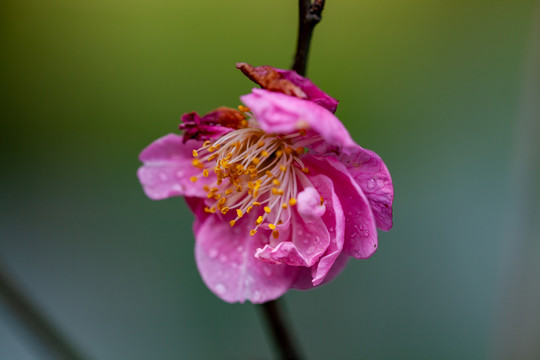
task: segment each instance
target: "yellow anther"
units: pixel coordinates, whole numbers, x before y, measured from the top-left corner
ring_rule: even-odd
[[[190,181],[195,182],[199,179],[195,176],[191,176],[193,177],[190,177]]]
[[[215,213],[216,212],[216,208],[215,207],[211,207],[209,210],[210,213]]]
[[[223,214],[225,214],[229,211],[229,207],[224,207],[221,209],[221,213]]]
[[[206,147],[210,145],[211,143],[212,142],[208,140],[203,143],[203,147]]]
[[[198,157],[198,153],[197,150],[193,149],[195,150],[192,150],[192,153],[193,157]]]
[[[282,206],[283,209],[287,209],[288,207],[289,206],[285,203],[283,203]]]
[[[257,230],[253,229],[250,231],[250,235],[253,236],[256,234]]]
[[[241,112],[250,112],[250,109],[249,108],[242,105],[239,105],[238,108]]]
[[[273,184],[277,186],[280,185],[280,181],[278,179],[274,179],[272,182]]]
[[[273,224],[268,224],[268,227],[273,230],[277,227]]]
[[[295,198],[291,198],[289,201],[289,205],[292,206],[296,205],[297,201]]]
[[[250,211],[251,211],[253,207],[251,206],[250,206],[246,209],[246,213],[250,213]]]
[[[242,190],[242,189],[241,185],[237,185],[236,188],[237,192],[241,192]]]
[[[268,155],[270,154],[266,151],[265,150],[261,151],[261,156],[266,157],[270,156]]]
[[[301,169],[301,171],[307,174],[308,172],[309,174],[309,169],[306,167],[305,167]]]
[[[233,155],[232,153],[228,153],[226,157],[225,156],[225,160],[227,160],[227,161],[231,159]]]
[[[261,216],[259,216],[256,221],[256,224],[259,225],[263,222],[263,217]]]
[[[324,199],[321,195],[320,200],[320,205],[323,205],[324,201]]]
[[[251,161],[254,165],[258,165],[260,162],[260,160],[256,157],[254,157]]]
[[[237,222],[235,220],[231,220],[229,223],[232,228],[235,224]]]
[[[270,171],[266,171],[266,173],[265,173],[267,177],[268,177],[272,178],[273,176],[273,175]]]
[[[283,152],[282,150],[279,150],[275,152],[276,157],[278,157],[282,156]]]
[[[284,165],[280,165],[280,171],[285,172],[287,169]]]
[[[298,147],[296,150],[296,152],[298,155],[302,155],[303,154],[305,150],[304,151],[304,147]]]
[[[230,189],[226,189],[225,191],[225,195],[228,195],[232,193],[233,191],[233,190],[229,188]]]
[[[213,188],[212,187],[210,191],[213,192],[217,192],[218,190],[218,188],[216,187]]]
[[[203,167],[203,165],[199,160],[195,158],[195,159],[192,160],[192,165],[196,167],[201,168]]]
[[[243,215],[242,211],[239,209],[237,209],[236,212],[238,217],[241,218]]]
[[[273,230],[272,235],[274,239],[277,239],[279,237],[279,233],[278,230]]]
[[[259,202],[253,202],[253,206],[258,206],[262,204]]]
[[[248,122],[246,120],[242,120],[241,123],[241,127],[245,128],[246,127],[248,126]]]
[[[270,213],[271,211],[270,207],[266,206],[265,205],[264,210],[266,213]]]
[[[203,188],[203,190],[208,191],[206,192],[210,191],[210,189],[208,185],[204,185]]]
[[[292,148],[288,147],[285,148],[285,153],[289,155],[290,155],[292,154],[294,150]]]
[[[242,172],[244,169],[243,165],[239,164],[236,166],[237,171]]]
[[[220,198],[218,203],[221,205],[224,205],[227,199],[224,197],[222,197]]]
[[[209,152],[213,152],[217,149],[216,146],[212,146],[207,149]]]
[[[220,199],[221,195],[218,193],[217,192],[214,196],[215,201],[216,200]]]
[[[219,155],[220,154],[217,153],[210,155],[208,159],[209,161],[212,160],[216,159]]]
[[[204,169],[203,171],[203,175],[204,177],[208,177],[209,176],[209,172],[208,169]]]
[[[204,210],[206,213],[210,213],[210,208],[209,207],[205,207]]]
[[[301,136],[306,136],[307,133],[305,129],[301,129],[300,128],[299,133]]]
[[[257,143],[257,148],[260,148],[264,146],[265,144],[265,142],[261,140]]]

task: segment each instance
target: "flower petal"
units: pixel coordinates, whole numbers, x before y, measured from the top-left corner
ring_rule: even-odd
[[[291,219],[289,225],[288,236],[284,234],[282,236],[287,240],[279,242],[276,247],[269,243],[261,249],[257,249],[255,256],[260,259],[276,264],[280,263],[295,266],[300,266],[309,267],[313,266],[324,253],[330,244],[330,236],[327,228],[321,218],[312,218],[308,224],[295,209],[293,210]]]
[[[147,196],[154,200],[159,200],[174,196],[192,196],[203,197],[207,194],[203,189],[203,184],[209,184],[216,179],[212,176],[205,178],[201,178],[195,183],[189,180],[193,176],[197,176],[201,174],[201,170],[192,165],[193,156],[192,151],[200,147],[202,143],[194,141],[190,141],[184,144],[181,136],[173,134],[169,134],[156,140],[142,151],[138,159],[144,163],[138,170],[137,174]]]
[[[248,219],[244,219],[232,228],[228,224],[217,216],[213,215],[208,217],[199,228],[196,234],[196,240],[195,255],[198,268],[203,280],[210,290],[223,300],[229,302],[243,302],[247,299],[253,303],[261,303],[275,299],[284,294],[289,288],[297,273],[297,268],[281,264],[280,265],[272,264],[256,259],[254,255],[256,249],[262,247],[267,241],[269,233],[261,230],[253,236],[249,236],[249,229],[240,225],[251,223]]]
[[[264,89],[279,92],[290,95],[309,100],[327,109],[333,113],[335,113],[338,103],[339,102],[321,90],[307,78],[301,76],[293,70],[286,70],[274,68],[267,65],[254,67],[246,63],[237,63],[236,67],[242,71],[248,78],[258,84]]]
[[[241,100],[249,107],[263,130],[268,133],[290,133],[303,129],[309,132],[311,130],[325,139],[328,144],[345,148],[352,147],[356,145],[343,125],[330,111],[310,101],[282,94],[261,89],[253,89],[251,94],[241,96]]]
[[[313,174],[324,174],[331,178],[335,185],[334,189],[338,197],[344,212],[346,221],[344,246],[342,251],[356,258],[363,259],[368,258],[376,251],[378,244],[378,237],[374,217],[367,199],[348,171],[347,168],[334,157],[306,156],[301,159]]]
[[[318,263],[313,266],[311,270],[313,278],[312,281],[314,287],[321,284],[334,264],[335,261],[342,251],[344,242],[345,226],[345,219],[342,207],[339,199],[334,189],[334,185],[329,177],[322,175],[310,176],[311,181],[317,189],[327,205],[323,219],[330,233],[330,244],[324,255],[320,259]]]
[[[370,205],[375,217],[377,227],[385,231],[390,230],[393,224],[392,219],[392,206],[394,194],[392,182],[390,174],[382,159],[374,152],[357,145],[346,152],[340,154],[339,159],[347,168],[368,199]]]

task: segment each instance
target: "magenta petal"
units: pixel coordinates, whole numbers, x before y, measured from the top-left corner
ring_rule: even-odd
[[[374,217],[367,199],[348,171],[346,167],[336,159],[332,157],[326,157],[306,156],[302,159],[311,172],[328,175],[335,185],[334,189],[340,201],[346,219],[345,238],[343,251],[348,254],[356,258],[363,259],[368,258],[376,251],[378,244],[378,236]]]
[[[345,148],[352,147],[356,145],[339,119],[326,109],[310,101],[297,98],[279,93],[267,91],[262,89],[253,89],[252,93],[247,95],[241,96],[241,100],[251,109],[255,117],[264,131],[268,133],[289,133],[297,131],[301,129],[312,130],[325,139],[328,144]]]
[[[334,265],[335,260],[341,253],[343,248],[345,231],[345,219],[342,207],[339,199],[334,189],[334,184],[327,176],[321,175],[310,177],[310,179],[324,199],[325,203],[328,203],[323,219],[330,233],[330,243],[328,248],[317,264],[312,267],[313,283],[313,287],[321,284],[330,270]]]
[[[190,181],[190,176],[196,176],[201,174],[201,170],[193,166],[191,162],[193,161],[192,151],[200,147],[201,143],[193,141],[184,144],[181,136],[173,134],[169,134],[156,140],[142,151],[138,159],[144,163],[138,170],[137,174],[147,196],[154,200],[159,200],[174,196],[191,196],[202,197],[206,196],[206,192],[202,188],[204,184],[209,184],[216,179],[211,177],[201,179],[195,183]]]
[[[249,236],[249,229],[241,226],[242,222],[231,228],[228,223],[223,221],[216,216],[209,216],[205,222],[200,226],[196,234],[196,240],[195,255],[198,268],[203,280],[210,290],[223,300],[229,302],[243,302],[247,299],[253,303],[261,303],[275,299],[284,294],[289,288],[296,275],[297,269],[286,265],[275,265],[256,259],[254,255],[257,248],[263,247],[268,234],[261,230],[254,236]],[[243,223],[249,223],[242,218]]]
[[[295,266],[312,267],[324,253],[328,247],[330,242],[329,232],[321,218],[313,219],[307,224],[297,212],[293,212],[292,218],[290,222],[290,241],[282,241],[277,246],[265,245],[263,249],[258,249],[256,253],[256,257],[272,263],[280,263]]]
[[[283,78],[288,80],[302,89],[306,93],[308,100],[312,101],[321,106],[327,109],[333,113],[335,113],[339,102],[321,90],[307,78],[301,76],[294,71],[290,70],[274,69],[281,74]]]
[[[366,196],[369,202],[375,217],[377,227],[385,231],[390,230],[393,224],[392,219],[393,187],[390,174],[382,159],[374,152],[356,145],[354,148],[348,149],[347,153],[342,153],[339,157],[340,161],[346,166],[351,174]]]

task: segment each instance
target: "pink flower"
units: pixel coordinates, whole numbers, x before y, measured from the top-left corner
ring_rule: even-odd
[[[231,123],[215,121],[200,133],[187,131],[183,136],[169,134],[155,141],[140,153],[140,159],[144,164],[138,171],[138,177],[147,195],[154,200],[183,195],[195,215],[194,231],[196,240],[195,249],[196,262],[204,282],[215,294],[225,301],[262,303],[283,295],[290,288],[309,289],[329,281],[343,269],[349,257],[368,259],[377,249],[377,228],[387,231],[392,227],[393,188],[389,172],[379,156],[357,145],[342,124],[325,105],[315,101],[326,97],[332,99],[326,95],[314,98],[289,95],[279,90],[255,89],[240,99],[250,108],[240,107],[242,119]],[[212,126],[226,127],[225,131],[213,131]],[[195,115],[188,114],[188,124]]]

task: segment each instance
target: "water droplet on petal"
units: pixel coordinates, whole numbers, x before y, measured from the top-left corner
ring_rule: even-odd
[[[218,253],[218,250],[215,248],[211,248],[209,251],[209,255],[212,259],[213,258],[217,257]]]
[[[367,189],[369,190],[373,190],[376,186],[376,182],[375,178],[370,178],[367,182]]]
[[[228,260],[228,258],[225,254],[221,254],[223,255],[220,255],[219,260],[224,263]]]
[[[226,291],[226,286],[220,283],[218,284],[217,284],[215,288],[218,293],[220,294],[224,294]]]
[[[315,249],[312,245],[311,247],[309,247],[306,251],[307,254],[309,255],[313,253]]]

